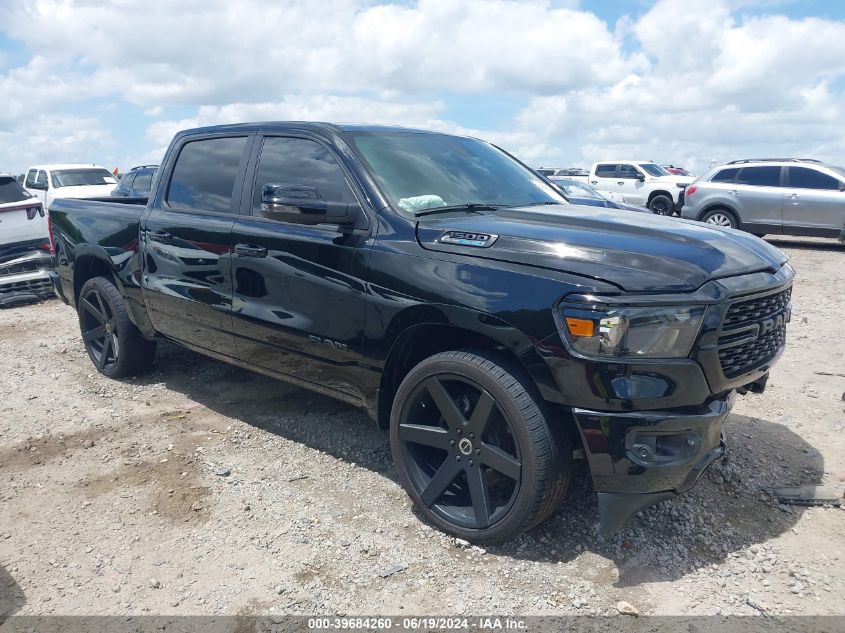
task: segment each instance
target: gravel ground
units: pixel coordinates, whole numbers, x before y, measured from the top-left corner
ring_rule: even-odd
[[[726,425],[731,451],[729,459],[715,466],[691,493],[642,512],[617,537],[603,538],[596,531],[596,504],[582,463],[565,507],[545,524],[511,543],[484,550],[443,535],[419,520],[396,480],[387,439],[363,413],[349,406],[168,345],[161,345],[154,373],[118,383],[97,374],[83,351],[73,310],[55,301],[0,312],[0,612],[22,614],[480,614],[615,614],[621,600],[645,614],[845,614],[845,510],[781,505],[769,493],[777,485],[824,483],[841,495],[845,484],[845,344],[840,323],[845,315],[845,246],[817,240],[772,241],[789,253],[798,272],[788,348],[773,372],[766,394],[740,397]]]

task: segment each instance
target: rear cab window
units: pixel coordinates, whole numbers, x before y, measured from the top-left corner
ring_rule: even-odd
[[[182,147],[173,170],[166,197],[167,206],[179,209],[224,213],[233,213],[233,195],[235,184],[241,172],[240,168],[247,142],[248,136],[220,137],[201,139],[187,142]]]
[[[598,177],[602,177],[611,178],[615,177],[616,170],[617,164],[599,164],[596,166],[595,175]]]

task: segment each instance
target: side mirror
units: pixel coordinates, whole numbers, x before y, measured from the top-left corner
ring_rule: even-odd
[[[303,185],[286,185],[266,184],[262,186],[261,212],[264,217],[275,220],[308,225],[326,224],[355,225],[362,210],[357,203],[327,202],[322,200],[317,188]]]
[[[633,177],[637,180],[642,182],[645,181],[645,175],[639,172]]]

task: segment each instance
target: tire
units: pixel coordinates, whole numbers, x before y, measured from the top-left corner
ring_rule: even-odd
[[[674,215],[674,202],[670,196],[663,194],[657,194],[648,203],[648,208],[651,209],[654,214],[668,216]]]
[[[702,216],[701,221],[705,223],[726,228],[738,229],[739,225],[737,218],[733,213],[727,209],[721,208],[717,208],[709,211]]]
[[[505,541],[542,522],[557,509],[565,497],[571,474],[571,441],[563,428],[554,434],[548,423],[544,404],[531,380],[517,364],[492,352],[467,350],[439,353],[422,361],[408,373],[398,389],[391,412],[390,443],[401,484],[427,519],[442,531],[474,543],[487,544]]]
[[[122,296],[112,282],[102,277],[94,277],[86,282],[80,291],[77,307],[82,338],[90,359],[99,372],[111,378],[120,378],[136,375],[145,371],[151,367],[155,354],[156,342],[145,339],[130,320]]]

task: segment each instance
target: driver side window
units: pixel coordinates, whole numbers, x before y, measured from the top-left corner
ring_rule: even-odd
[[[252,215],[261,215],[261,196],[263,187],[268,184],[286,186],[303,186],[316,188],[319,197],[323,202],[338,203],[355,203],[356,199],[343,171],[333,155],[323,145],[311,140],[289,137],[268,137],[264,140],[257,167],[253,192]]]

